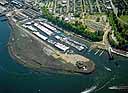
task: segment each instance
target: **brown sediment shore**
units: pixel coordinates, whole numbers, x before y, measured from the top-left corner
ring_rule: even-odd
[[[80,73],[90,73],[94,71],[95,69],[95,64],[89,59],[80,55],[68,55],[62,54],[55,49],[44,43],[39,42],[38,39],[39,38],[32,38],[34,37],[30,35],[31,33],[29,32],[30,34],[27,33],[22,29],[17,26],[16,25],[12,20],[9,20],[9,22],[13,31],[12,31],[10,39],[8,45],[9,50],[10,54],[15,60],[24,65],[27,67],[35,69],[40,69],[40,70],[45,68],[46,69],[58,71],[63,72]],[[87,63],[85,63],[87,67],[87,71],[84,71],[80,69],[76,66],[74,62],[79,60],[74,60],[75,58],[79,59],[80,58],[80,61],[84,61]],[[49,51],[50,51],[50,53],[46,53],[45,49]],[[71,59],[74,58],[73,60]]]

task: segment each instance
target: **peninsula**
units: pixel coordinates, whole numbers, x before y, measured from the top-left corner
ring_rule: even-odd
[[[88,48],[87,46],[82,43],[73,39],[69,35],[65,34],[63,30],[56,26],[55,26],[45,19],[41,17],[42,15],[39,11],[34,9],[29,6],[28,7],[24,5],[25,9],[19,7],[23,7],[20,3],[16,4],[17,1],[11,1],[9,6],[8,4],[1,7],[3,7],[7,6],[6,9],[6,13],[5,10],[0,14],[5,14],[12,29],[11,36],[9,41],[8,46],[10,53],[10,55],[20,63],[26,65],[24,66],[29,67],[38,70],[47,70],[61,72],[80,73],[84,74],[93,72],[95,69],[95,65],[92,60],[91,60],[80,54],[80,52]],[[12,6],[10,5],[15,4],[16,9],[13,10],[13,6]],[[16,7],[18,6],[19,8]]]

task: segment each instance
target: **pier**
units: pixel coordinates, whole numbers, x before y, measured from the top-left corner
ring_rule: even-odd
[[[111,50],[112,50],[110,46],[108,49],[109,59],[112,60],[113,58]]]
[[[97,50],[94,55],[97,55],[100,50]]]
[[[103,51],[98,55],[100,56],[105,52]]]
[[[92,50],[92,49],[91,47],[88,51],[89,54]]]

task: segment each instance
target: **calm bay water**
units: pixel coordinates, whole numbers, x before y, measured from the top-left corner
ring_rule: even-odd
[[[85,55],[93,60],[96,64],[97,69],[96,70],[93,74],[87,75],[74,75],[60,74],[56,74],[46,73],[42,71],[41,73],[36,72],[26,68],[21,65],[16,63],[16,61],[11,58],[8,52],[8,49],[6,45],[8,41],[11,30],[7,22],[0,22],[0,93],[79,93],[89,87],[96,85],[98,86],[95,92],[98,93],[123,93],[125,92],[115,91],[108,90],[109,85],[110,86],[117,85],[128,85],[128,73],[127,75],[128,69],[128,59],[114,55],[115,60],[111,61],[108,60],[107,52],[106,54],[105,52],[102,56],[94,55],[94,51],[92,51],[89,53],[85,52]],[[112,70],[112,72],[106,71],[104,67],[105,66],[110,67]],[[118,67],[114,64],[117,63],[120,65]],[[1,20],[3,17],[0,18]]]

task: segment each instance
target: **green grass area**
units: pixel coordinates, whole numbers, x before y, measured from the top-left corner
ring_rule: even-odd
[[[128,23],[128,15],[124,15],[120,16],[120,18],[124,21]]]

